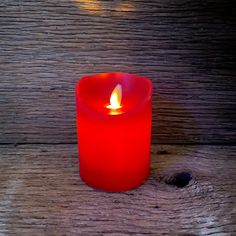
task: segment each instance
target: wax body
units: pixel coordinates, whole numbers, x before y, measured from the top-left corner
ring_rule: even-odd
[[[136,187],[143,183],[149,176],[150,162],[151,113],[151,82],[144,78],[122,73],[108,73],[85,78],[83,83],[78,82],[76,90],[77,110],[78,143],[80,175],[82,179],[89,185],[95,188],[107,191],[125,191]],[[121,111],[114,115],[106,107],[111,90],[117,83],[121,83],[124,89],[124,97]],[[103,80],[105,93],[101,91],[102,87],[90,85],[92,84],[99,85],[99,80]],[[85,90],[91,91],[95,92],[95,96],[89,97]],[[125,89],[126,85],[129,89]],[[95,101],[99,98],[99,102]]]

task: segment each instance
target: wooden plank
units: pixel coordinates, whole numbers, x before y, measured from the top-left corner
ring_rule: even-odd
[[[174,1],[153,0],[115,1],[79,0],[40,0],[36,1],[26,0],[17,1],[13,0],[0,0],[0,133],[0,143],[76,143],[74,86],[76,82],[81,76],[107,71],[124,71],[149,76],[153,81],[154,92],[153,101],[153,143],[235,143],[235,126],[236,122],[235,107],[236,86],[235,81],[235,8],[232,1],[188,1],[184,0]]]
[[[151,175],[148,181],[138,189],[123,193],[107,193],[94,190],[83,183],[79,178],[77,164],[77,150],[76,145],[41,145],[22,145],[15,147],[11,145],[1,145],[0,150],[1,155],[0,162],[0,234],[7,235],[101,235],[210,235],[236,235],[236,191],[235,187],[236,181],[236,146],[196,146],[168,145],[152,146],[152,152]],[[181,176],[173,178],[178,174],[185,172]],[[181,187],[181,183],[187,185]]]

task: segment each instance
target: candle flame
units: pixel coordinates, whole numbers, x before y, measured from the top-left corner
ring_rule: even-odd
[[[107,108],[112,109],[118,109],[122,107],[121,105],[122,93],[122,88],[120,84],[118,84],[113,90],[111,95],[110,98],[110,103],[107,107]]]

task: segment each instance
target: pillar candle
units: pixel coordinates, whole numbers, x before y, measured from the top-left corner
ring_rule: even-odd
[[[83,77],[77,82],[76,89],[77,132],[78,136],[79,168],[81,179],[90,186],[97,189],[114,192],[125,191],[135,188],[144,183],[149,176],[150,162],[151,124],[152,104],[152,85],[151,80],[142,76],[132,74],[117,72],[111,72]]]

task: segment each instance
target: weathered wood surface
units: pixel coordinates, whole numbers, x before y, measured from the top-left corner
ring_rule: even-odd
[[[77,167],[77,146],[72,144],[62,145],[21,145],[16,147],[8,145],[1,145],[0,150],[1,155],[0,163],[0,235],[80,235],[84,236],[103,235],[115,236],[134,235],[232,235],[236,235],[236,160],[235,155],[236,147],[228,146],[206,146],[156,145],[152,146],[152,162],[151,166],[152,172],[148,181],[138,189],[123,193],[107,193],[94,190],[83,183],[79,177]],[[166,183],[174,183],[172,176],[180,172],[190,173],[193,177],[186,186],[181,188]]]
[[[211,0],[201,1],[189,1],[181,0],[175,1],[153,0],[149,1],[141,0],[126,1],[70,0],[23,0],[19,1],[11,0],[0,0],[0,143],[76,143],[74,86],[76,81],[84,75],[108,71],[124,71],[149,76],[153,81],[154,88],[153,105],[153,143],[222,143],[235,143],[236,106],[235,59],[235,30],[235,9],[233,1],[215,1]]]

